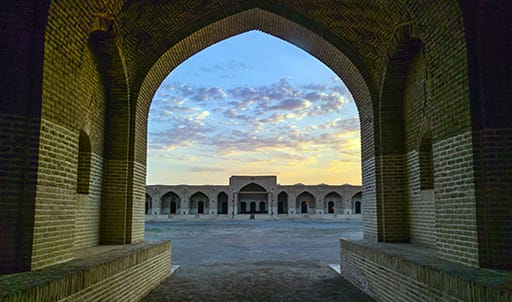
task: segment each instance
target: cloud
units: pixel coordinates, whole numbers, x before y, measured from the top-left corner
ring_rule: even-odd
[[[169,161],[189,162],[193,162],[196,161],[196,157],[187,154],[183,154],[179,152],[167,152],[164,150],[151,150],[151,152],[148,152],[148,157],[152,158],[156,158],[163,159]]]
[[[344,106],[350,102],[347,98],[341,95],[335,93],[331,93],[327,95],[322,95],[320,99],[315,103],[319,104],[315,106],[308,111],[308,116],[314,117],[315,116],[324,116],[329,114],[333,112],[339,112]]]
[[[252,69],[254,67],[253,66],[242,61],[235,60],[231,59],[231,60],[220,63],[215,64],[210,66],[201,68],[202,71],[209,73],[230,73],[235,72]]]
[[[226,89],[219,87],[196,87],[176,82],[164,86],[163,91],[157,93],[154,102],[155,111],[176,112],[184,112],[191,111],[191,102],[198,106],[223,106],[227,112],[231,108],[231,117],[240,116],[240,114],[232,114],[237,111],[251,111],[253,116],[265,115],[272,111],[291,111],[306,116],[320,116],[339,111],[351,101],[351,97],[343,87],[312,84],[299,86],[293,86],[286,77],[275,83],[256,87],[234,87]]]
[[[203,87],[198,87],[200,88],[195,89],[195,94],[190,95],[190,99],[195,102],[201,102],[215,100],[220,100],[226,97],[228,95],[224,91],[223,89],[216,87],[207,88]]]
[[[319,128],[324,129],[335,129],[340,130],[346,132],[359,131],[360,129],[359,118],[357,117],[351,117],[353,118],[337,119],[324,123],[318,126]]]
[[[281,113],[275,113],[270,116],[266,118],[261,119],[258,121],[262,124],[277,124],[281,122],[289,120],[295,117],[295,115],[290,113],[285,114]]]
[[[280,101],[275,105],[270,106],[266,109],[273,111],[284,111],[288,110],[291,111],[304,110],[310,107],[311,107],[311,102],[307,100],[293,99],[285,99]]]
[[[252,155],[252,158],[258,158],[257,154],[261,153],[270,158],[276,158],[276,164],[292,165],[298,161],[315,160],[321,153],[336,152],[353,137],[353,133],[359,130],[359,118],[340,118],[339,114],[344,107],[351,102],[351,96],[342,94],[345,90],[327,84],[293,85],[287,77],[271,84],[251,87],[199,87],[177,82],[165,86],[157,92],[152,105],[149,120],[151,126],[148,147],[153,150],[180,150],[188,148],[207,154],[212,154],[223,158]]]
[[[187,169],[188,172],[196,173],[203,172],[222,172],[226,171],[226,169],[217,167],[199,166],[194,166]]]
[[[202,111],[202,112],[197,115],[196,114],[196,119],[198,120],[202,120],[209,116],[211,114],[207,111]]]
[[[172,150],[179,146],[190,146],[199,143],[207,138],[206,134],[213,129],[209,126],[201,122],[205,115],[205,113],[203,112],[196,115],[190,115],[180,119],[178,124],[176,121],[165,129],[160,131],[152,131],[148,133],[149,139],[149,143],[148,147],[151,149],[164,150]]]

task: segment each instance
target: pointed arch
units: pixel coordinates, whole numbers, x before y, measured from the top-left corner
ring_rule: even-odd
[[[149,215],[151,214],[152,204],[152,197],[148,194],[146,192],[145,197],[145,215]]]
[[[208,195],[201,191],[196,192],[190,196],[190,206],[189,213],[194,214],[208,214],[209,212],[209,199]]]
[[[360,116],[362,175],[363,187],[368,190],[367,199],[375,204],[375,136],[375,127],[374,102],[377,98],[375,83],[358,51],[354,51],[352,44],[344,39],[341,35],[335,37],[331,32],[315,26],[285,7],[279,9],[271,5],[262,5],[257,1],[250,1],[238,7],[236,5],[215,15],[215,22],[210,19],[201,24],[195,23],[189,24],[184,32],[179,32],[183,36],[170,35],[169,39],[151,47],[146,53],[148,54],[134,76],[132,94],[135,99],[133,116],[132,121],[147,121],[151,101],[159,85],[172,70],[192,55],[209,46],[224,39],[252,30],[259,30],[289,42],[304,50],[324,63],[343,80],[354,99]],[[146,158],[147,123],[134,123],[131,137],[135,137],[134,148],[141,148],[134,153],[138,156],[135,161],[145,166]],[[143,184],[144,180],[140,174],[142,179],[133,181]]]
[[[77,193],[82,194],[89,194],[90,183],[91,163],[91,143],[88,135],[82,130],[80,130],[79,139],[78,161],[77,174]]]
[[[362,200],[363,200],[362,196],[362,192],[361,191],[356,193],[351,197],[352,209],[353,213],[356,214],[361,214],[362,212]]]
[[[314,211],[316,207],[316,202],[315,198],[313,194],[307,191],[303,192],[297,196],[296,201],[296,209],[297,207],[299,213],[306,214],[307,214]]]
[[[173,191],[170,191],[161,196],[161,204],[160,213],[163,214],[175,214],[179,213],[180,206],[181,200],[178,195],[178,194]]]
[[[228,194],[223,191],[217,194],[217,214],[228,214]]]
[[[343,201],[342,196],[338,193],[334,191],[332,191],[327,194],[323,197],[325,209],[323,210],[327,213],[333,213],[331,214],[338,213],[343,213]]]
[[[260,185],[255,183],[251,183],[244,186],[244,187],[240,189],[240,192],[266,192],[265,188],[264,188]]]
[[[405,172],[405,147],[404,114],[403,110],[404,104],[404,91],[411,63],[423,46],[422,41],[412,36],[412,25],[403,27],[397,35],[399,40],[394,49],[389,50],[391,53],[384,72],[381,96],[377,114],[379,131],[378,136],[376,163],[379,177],[376,184],[377,194],[376,214],[377,228],[377,240],[385,242],[406,242],[410,241],[407,221],[407,204]],[[385,228],[384,223],[394,223]]]
[[[284,214],[288,212],[288,195],[285,191],[281,191],[278,195],[278,214]]]

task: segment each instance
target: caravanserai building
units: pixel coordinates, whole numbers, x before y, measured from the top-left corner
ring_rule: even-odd
[[[152,185],[146,186],[146,220],[161,220],[187,218],[217,217],[246,218],[282,218],[305,217],[334,218],[361,213],[361,186],[345,185],[328,185],[324,184],[312,185],[297,184],[293,185],[278,185],[276,176],[230,176],[229,185]]]

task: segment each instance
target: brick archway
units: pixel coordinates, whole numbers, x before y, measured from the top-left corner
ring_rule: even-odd
[[[196,29],[180,40],[163,41],[153,50],[149,51],[150,57],[145,60],[144,66],[134,78],[134,85],[130,93],[135,97],[132,114],[133,127],[131,130],[134,140],[132,153],[134,162],[140,167],[145,167],[146,156],[147,120],[152,97],[161,83],[170,72],[189,57],[201,50],[215,43],[232,36],[252,30],[258,30],[268,33],[298,46],[320,60],[335,72],[344,82],[352,94],[359,112],[361,133],[361,147],[363,190],[372,192],[372,184],[376,183],[375,176],[375,124],[376,118],[374,110],[377,99],[376,90],[372,76],[360,55],[349,42],[344,40],[340,37],[335,38],[324,32],[320,35],[316,31],[319,29],[312,25],[308,28],[288,17],[291,13],[278,14],[273,11],[254,6],[250,8],[244,7],[242,11],[226,12],[226,16]],[[376,195],[368,192],[365,196],[368,205],[376,204]],[[375,216],[371,216],[372,211],[368,211],[368,220],[376,220]],[[133,175],[137,177],[144,177],[144,175]],[[135,180],[135,184],[143,181]],[[280,8],[282,13],[286,8]]]
[[[355,98],[362,119],[363,221],[365,238],[374,242],[404,237],[402,231],[392,234],[400,215],[391,215],[396,204],[382,202],[394,192],[383,190],[393,175],[413,194],[415,185],[399,179],[401,172],[394,172],[387,156],[381,135],[392,132],[394,123],[388,124],[385,109],[401,105],[387,102],[386,77],[401,60],[390,60],[400,48],[402,30],[410,25],[423,43],[422,53],[413,60],[404,91],[390,94],[425,95],[420,103],[414,96],[403,112],[406,126],[420,119],[415,117],[425,114],[432,132],[433,169],[435,204],[435,252],[438,257],[467,266],[511,269],[510,193],[511,148],[495,148],[508,145],[511,140],[510,63],[510,1],[392,1],[237,1],[159,1],[130,0],[120,1],[19,1],[2,1],[2,23],[0,36],[4,42],[0,56],[6,68],[0,83],[6,96],[0,100],[2,170],[10,172],[0,178],[2,238],[0,256],[2,272],[10,273],[43,268],[74,259],[77,230],[105,225],[101,234],[104,242],[124,244],[141,242],[144,237],[144,198],[147,114],[151,99],[163,76],[192,54],[222,39],[253,29],[259,29],[293,43],[319,58],[343,79]],[[83,199],[96,204],[112,201],[100,212],[88,213],[77,201],[77,173],[80,129],[87,133],[91,142],[90,193]],[[414,142],[417,130],[410,127],[404,130],[406,148],[398,152],[412,159],[408,137]],[[371,284],[386,279],[384,273],[368,281],[355,271],[353,283]],[[102,242],[92,236],[83,246],[94,247]],[[408,173],[415,173],[413,161],[401,166]],[[91,219],[77,220],[77,213],[85,214]],[[55,216],[59,218],[59,228],[51,227]],[[461,226],[465,228],[463,235],[453,231]]]

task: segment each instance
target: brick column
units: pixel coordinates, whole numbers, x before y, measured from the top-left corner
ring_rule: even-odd
[[[102,75],[107,101],[105,128],[105,153],[104,157],[105,163],[102,196],[101,234],[100,239],[101,244],[125,244],[131,240],[128,226],[131,218],[131,209],[128,205],[129,189],[133,188],[134,163],[130,159],[130,108],[127,83],[125,78],[122,60],[116,44],[116,36],[108,20],[101,20],[102,27],[90,33],[89,42],[97,61],[98,71]]]
[[[405,147],[404,114],[403,109],[405,84],[412,61],[422,46],[422,42],[409,36],[405,27],[395,33],[400,41],[395,48],[390,50],[392,54],[387,63],[383,84],[382,93],[377,116],[376,131],[378,137],[375,160],[376,182],[377,240],[384,242],[406,242],[410,241],[408,219],[408,201],[406,196],[405,163]]]
[[[181,192],[183,193],[179,196],[180,198],[180,209],[181,211],[180,215],[187,215],[189,210],[189,203],[187,200],[188,197],[186,193],[185,192]]]
[[[231,209],[234,216],[235,217],[237,216],[238,206],[238,192],[233,192],[233,205],[232,209]]]
[[[0,65],[3,71],[0,75],[0,89],[2,96],[0,100],[0,245],[0,274],[27,271],[31,269],[35,199],[38,167],[39,147],[39,138],[41,119],[42,77],[44,50],[44,37],[49,5],[49,1],[15,1],[8,0],[0,2]]]
[[[512,96],[512,86],[510,82],[512,75],[512,64],[510,58],[512,51],[512,3],[508,1],[495,1],[469,0],[460,2],[463,13],[468,61],[472,132],[475,191],[478,240],[478,259],[480,267],[512,270],[512,190],[512,147]]]
[[[152,205],[152,211],[151,215],[155,215],[155,211],[157,215],[160,213],[161,209],[161,197],[160,190],[157,188],[154,189],[154,195],[151,197],[153,198]]]
[[[267,207],[268,215],[270,216],[273,210],[272,198],[272,194],[273,193],[269,192],[267,194]]]

